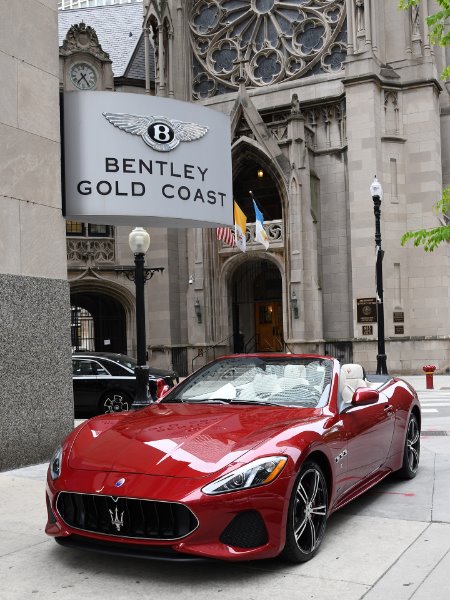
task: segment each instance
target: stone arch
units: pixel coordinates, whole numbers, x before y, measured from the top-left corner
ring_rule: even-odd
[[[276,218],[282,218],[286,213],[288,205],[288,193],[285,178],[278,165],[254,140],[246,137],[241,137],[232,147],[233,185],[235,195],[236,184],[240,185],[240,180],[243,173],[249,174],[248,179],[249,180],[248,189],[252,189],[256,200],[264,213],[264,201],[258,202],[258,189],[264,197],[268,197],[272,190],[275,191],[280,203],[280,211],[279,215],[275,216],[269,214],[265,215],[266,220],[272,220]],[[257,167],[261,167],[264,173],[264,177],[259,181],[256,173]],[[245,213],[245,206],[241,206]]]
[[[241,268],[247,264],[250,268],[254,265],[254,272],[256,273],[258,267],[265,263],[277,270],[280,280],[280,287],[279,300],[281,303],[282,318],[283,326],[281,334],[283,341],[286,337],[286,326],[284,325],[287,321],[286,316],[286,275],[283,258],[278,254],[270,254],[263,251],[253,251],[251,255],[241,254],[232,256],[226,260],[222,267],[220,275],[220,289],[224,291],[220,299],[220,310],[223,317],[222,322],[226,330],[222,332],[222,338],[230,337],[230,347],[231,351],[236,350],[236,339],[235,335],[236,323],[236,316],[233,311],[235,310],[233,295],[233,281]],[[256,349],[246,347],[248,351]],[[282,348],[276,348],[278,351]],[[253,312],[253,319],[255,315]],[[231,336],[232,331],[234,335]]]
[[[102,321],[101,327],[106,331],[114,331],[117,339],[108,346],[103,338],[103,344],[96,339],[96,350],[113,351],[119,351],[125,353],[130,353],[135,335],[134,319],[135,315],[135,299],[132,293],[126,288],[114,282],[92,278],[85,278],[69,281],[71,302],[85,304],[81,306],[92,312],[91,306],[107,306],[115,312],[107,317],[111,319],[111,324]],[[94,319],[105,319],[105,315],[94,315]],[[120,321],[114,324],[114,319]]]

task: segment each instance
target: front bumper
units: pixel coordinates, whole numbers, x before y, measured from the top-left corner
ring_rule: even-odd
[[[202,493],[200,488],[207,483],[203,480],[131,474],[75,470],[66,467],[63,474],[55,481],[47,477],[47,497],[48,519],[45,533],[56,538],[61,544],[109,553],[144,557],[163,560],[174,560],[192,557],[232,560],[248,560],[274,557],[280,553],[285,543],[286,518],[290,493],[290,476],[281,476],[269,485],[238,492],[209,496]],[[188,507],[198,520],[198,527],[183,539],[173,540],[132,539],[114,535],[107,535],[80,530],[66,524],[57,510],[56,502],[59,491],[107,496],[113,498],[122,497],[156,501],[181,503]],[[126,480],[119,490],[115,485],[121,477]],[[265,532],[262,536],[261,526]]]

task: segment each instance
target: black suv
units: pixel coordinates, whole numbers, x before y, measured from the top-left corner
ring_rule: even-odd
[[[82,416],[114,412],[118,412],[129,409],[135,397],[136,387],[136,381],[134,369],[137,364],[135,359],[122,354],[102,352],[76,352],[72,356],[74,402],[75,416]],[[171,388],[179,381],[177,374],[172,371],[156,369],[149,366],[149,390],[152,398],[156,400],[156,394],[159,381],[163,380],[164,384]]]

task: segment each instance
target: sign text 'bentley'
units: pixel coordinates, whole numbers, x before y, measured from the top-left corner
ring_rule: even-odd
[[[173,162],[158,160],[105,157],[105,173],[138,174],[148,176],[161,176],[169,180],[173,178],[174,182],[167,183],[160,188],[160,193],[162,197],[169,199],[177,198],[184,201],[205,202],[211,205],[217,204],[223,207],[226,194],[219,191],[202,187],[192,188],[185,185],[178,185],[178,179],[197,180],[199,184],[205,184],[208,168],[202,168],[201,166],[188,164],[177,165]],[[146,181],[130,181],[125,184],[115,180],[103,179],[95,182],[86,179],[78,182],[77,187],[78,193],[84,196],[88,196],[94,193],[104,196],[112,195],[116,197],[124,196],[139,197],[153,190]]]

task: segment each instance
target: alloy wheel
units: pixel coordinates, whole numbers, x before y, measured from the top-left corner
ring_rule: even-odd
[[[129,404],[128,400],[124,395],[120,394],[114,394],[106,397],[103,403],[103,411],[105,414],[118,412],[125,411],[129,410]]]
[[[327,507],[327,494],[326,483],[320,470],[314,466],[311,466],[302,473],[298,482],[295,497],[293,511],[293,525],[295,541],[299,549],[306,555],[313,553],[320,543],[322,539],[326,523]]]
[[[407,458],[409,467],[412,473],[416,473],[418,468],[420,456],[420,432],[418,424],[416,418],[411,418],[408,425],[407,438],[406,442],[407,446],[406,450],[407,452]]]

